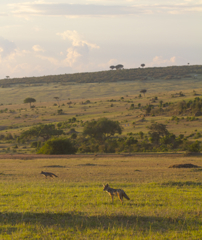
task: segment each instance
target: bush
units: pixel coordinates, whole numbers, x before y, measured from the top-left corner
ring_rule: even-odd
[[[189,152],[193,152],[197,153],[200,152],[200,145],[199,141],[195,141],[195,142],[188,146],[188,150]]]
[[[37,146],[37,141],[33,141],[35,142],[32,142],[30,147],[32,148],[36,148]]]
[[[77,138],[77,134],[76,133],[72,133],[71,135],[71,139],[76,139]]]
[[[58,115],[62,115],[63,114],[63,110],[62,109],[58,109],[57,112]]]
[[[77,150],[73,145],[71,141],[69,139],[61,138],[54,138],[45,142],[45,144],[41,147],[37,153],[40,154],[75,154]]]

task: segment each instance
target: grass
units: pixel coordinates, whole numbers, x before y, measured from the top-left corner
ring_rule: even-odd
[[[167,130],[176,135],[183,134],[186,136],[196,132],[195,130],[201,131],[201,124],[202,116],[196,121],[190,121],[182,120],[180,115],[180,122],[171,121],[171,116],[167,115],[153,116],[146,116],[142,123],[141,116],[145,114],[145,110],[137,108],[139,102],[143,107],[153,98],[157,95],[158,99],[153,105],[159,106],[159,101],[168,102],[176,102],[184,100],[194,99],[193,92],[193,87],[200,97],[201,90],[198,83],[200,76],[192,81],[184,79],[175,82],[158,80],[146,81],[125,82],[109,83],[92,83],[94,95],[87,90],[91,87],[91,83],[87,84],[79,84],[71,85],[71,88],[75,88],[75,94],[71,96],[75,99],[68,100],[69,95],[63,95],[69,86],[61,86],[55,89],[53,84],[42,86],[21,88],[20,92],[17,91],[18,96],[14,95],[12,101],[12,91],[16,91],[15,87],[11,88],[6,88],[0,89],[1,95],[5,102],[9,95],[9,102],[15,101],[15,104],[9,105],[0,105],[0,111],[8,109],[6,112],[1,113],[0,126],[1,134],[5,135],[8,133],[19,135],[23,130],[27,130],[31,126],[41,123],[52,123],[57,124],[57,122],[66,121],[70,118],[76,117],[78,121],[88,121],[102,117],[106,117],[112,120],[119,121],[123,128],[123,136],[130,132],[136,134],[141,131],[147,134],[148,130],[147,126],[156,121],[167,125]],[[0,146],[0,154],[11,153],[16,142],[1,141]],[[18,148],[14,150],[18,153],[30,153],[36,150],[29,147],[29,144],[18,144]],[[34,108],[30,109],[28,104],[18,104],[24,100],[31,93],[30,97],[35,97],[37,101]],[[138,98],[139,93],[139,89],[144,88],[145,84],[149,87],[145,96],[146,97]],[[60,96],[60,108],[53,106],[56,102],[52,97],[57,95]],[[81,133],[83,129],[82,125],[77,121],[75,126],[71,126],[77,131]],[[171,94],[181,91],[181,89],[186,96],[171,98]],[[51,89],[51,95],[39,97],[41,93],[45,94]],[[64,114],[60,115],[56,114],[58,109],[62,109]],[[136,109],[129,110],[132,102]],[[188,140],[196,141],[195,135]],[[70,100],[72,102],[71,107],[67,104]],[[112,108],[110,99],[114,99]],[[90,103],[84,104],[86,100],[90,100]],[[86,93],[88,97],[82,94],[82,91]],[[112,94],[105,95],[108,91]],[[197,140],[201,141],[201,136]],[[64,131],[68,132],[69,128]],[[192,83],[192,88],[189,87]],[[10,147],[9,151],[6,149]],[[98,93],[100,90],[100,96]]]
[[[202,167],[201,157],[192,156],[182,157],[175,154],[149,154],[138,154],[134,156],[114,155],[97,155],[81,156],[77,155],[60,158],[32,158],[31,154],[23,158],[17,155],[0,159],[0,239],[158,239],[202,239],[202,222],[201,193],[202,181],[201,168],[193,169],[177,169],[168,167],[175,164],[191,163]],[[120,122],[125,136],[130,132],[136,134],[141,131],[148,133],[147,126],[156,121],[167,125],[168,130],[177,135],[181,133],[187,136],[193,133],[201,132],[201,116],[198,121],[188,122],[184,121],[171,121],[171,116],[147,116],[144,121],[140,121],[145,111],[137,108],[138,103],[144,106],[157,95],[158,99],[153,105],[158,105],[160,100],[164,102],[176,102],[184,100],[194,99],[193,89],[195,89],[198,97],[202,95],[200,85],[201,75],[197,75],[198,79],[164,80],[151,80],[108,83],[95,83],[68,85],[52,84],[43,84],[39,86],[14,86],[7,88],[0,88],[0,92],[2,99],[0,110],[9,109],[1,114],[0,125],[0,135],[10,133],[18,135],[23,131],[36,124],[43,123],[55,123],[75,117],[80,121],[87,121],[101,117],[106,117]],[[35,150],[27,144],[17,143],[18,148],[14,148],[16,144],[15,140],[0,140],[0,154],[11,153],[29,153]],[[107,193],[103,192],[102,184],[109,183],[110,187],[124,189],[131,201],[125,200],[123,207],[117,197],[112,204]],[[35,108],[30,109],[28,104],[21,104],[26,97],[32,97],[36,99]],[[59,177],[54,179],[44,178],[39,172],[46,171],[55,173]],[[138,98],[139,91],[144,88],[148,89],[145,97]],[[75,131],[83,132],[82,125],[76,121]],[[60,108],[55,105],[54,96],[60,96]],[[185,96],[171,98],[172,94],[178,93],[182,91]],[[57,109],[63,109],[64,115],[57,115]],[[132,102],[135,106],[135,110],[129,110]],[[70,101],[69,97],[72,102],[71,107],[66,103]],[[80,104],[89,100],[89,104]],[[117,101],[110,102],[111,98]],[[188,139],[195,141],[194,137]]]
[[[192,163],[201,167],[201,157],[157,157],[138,156],[134,157],[94,157],[79,158],[79,156],[71,158],[31,159],[24,160],[20,159],[0,159],[1,170],[0,179],[0,194],[1,198],[0,209],[0,239],[202,239],[202,211],[201,204],[202,198],[201,194],[202,180],[201,172],[190,169],[170,169],[169,166],[178,163]],[[113,204],[107,193],[103,191],[102,183],[107,183],[114,188],[122,188],[130,198],[130,201],[125,200],[123,206],[116,197]],[[41,170],[53,172],[59,176],[55,179],[45,178],[40,174]]]
[[[200,84],[202,75],[198,75],[198,79],[189,79],[183,78],[179,80],[167,80],[157,79],[140,81],[127,81],[111,83],[84,83],[72,85],[63,85],[55,83],[51,83],[47,85],[45,83],[40,86],[31,86],[27,85],[22,88],[17,85],[10,88],[0,88],[1,100],[0,104],[8,105],[10,103],[15,104],[19,104],[23,103],[24,99],[29,96],[35,98],[37,102],[33,104],[35,105],[41,102],[47,102],[54,101],[54,103],[58,102],[53,100],[55,96],[58,96],[60,101],[68,101],[68,98],[75,100],[78,99],[86,99],[105,98],[124,97],[127,95],[139,95],[141,89],[147,89],[146,98],[149,94],[158,95],[162,95],[165,91],[167,92],[174,93],[182,91],[186,94],[186,90],[195,89],[198,94],[201,89]]]

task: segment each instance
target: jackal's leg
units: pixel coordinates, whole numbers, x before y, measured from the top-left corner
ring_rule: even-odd
[[[120,194],[118,194],[118,198],[119,198],[122,204],[123,204],[123,198],[124,197],[120,196]]]
[[[112,201],[113,204],[113,196],[114,195],[110,194]]]

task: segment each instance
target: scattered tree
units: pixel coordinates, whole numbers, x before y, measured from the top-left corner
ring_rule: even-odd
[[[123,69],[124,66],[121,64],[119,64],[115,66],[116,70],[121,69]]]
[[[31,104],[32,102],[36,102],[37,101],[33,98],[26,98],[25,100],[24,98],[24,103],[30,103],[30,107],[31,109]]]
[[[163,101],[161,99],[159,102],[159,107],[162,107],[163,105]]]
[[[58,136],[62,134],[63,134],[63,130],[60,130],[56,129],[54,124],[44,124],[46,125],[41,124],[40,126],[36,126],[32,127],[28,130],[22,132],[20,136],[21,139],[27,138],[25,139],[36,137],[42,137],[45,141],[49,139],[50,137],[54,136]]]
[[[111,67],[109,68],[113,70],[115,67],[116,69],[116,67],[112,65],[113,66],[109,66]]]
[[[63,114],[63,110],[62,109],[58,109],[57,112],[58,115],[62,115]]]
[[[166,125],[158,123],[152,123],[154,124],[150,124],[152,125],[148,127],[150,131],[148,133],[150,137],[150,141],[153,143],[154,143],[158,144],[161,137],[163,137],[169,134],[168,130],[166,129]]]
[[[115,133],[121,134],[122,133],[122,129],[118,121],[108,120],[110,119],[105,118],[101,118],[96,121],[97,120],[93,120],[84,125],[83,135],[85,136],[89,135],[87,136],[101,140],[114,136]]]
[[[148,91],[145,89],[143,89],[139,92],[142,93],[144,94],[145,97],[145,93]]]
[[[60,97],[54,97],[54,100],[55,98],[57,102],[59,107],[60,107],[59,98]]]
[[[142,68],[146,66],[145,65],[144,63],[142,64],[141,65]]]

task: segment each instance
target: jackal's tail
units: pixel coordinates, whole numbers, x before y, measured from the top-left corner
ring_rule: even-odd
[[[59,177],[57,175],[53,174],[51,174],[55,177]]]
[[[123,195],[127,200],[131,200],[130,199],[124,191]]]

